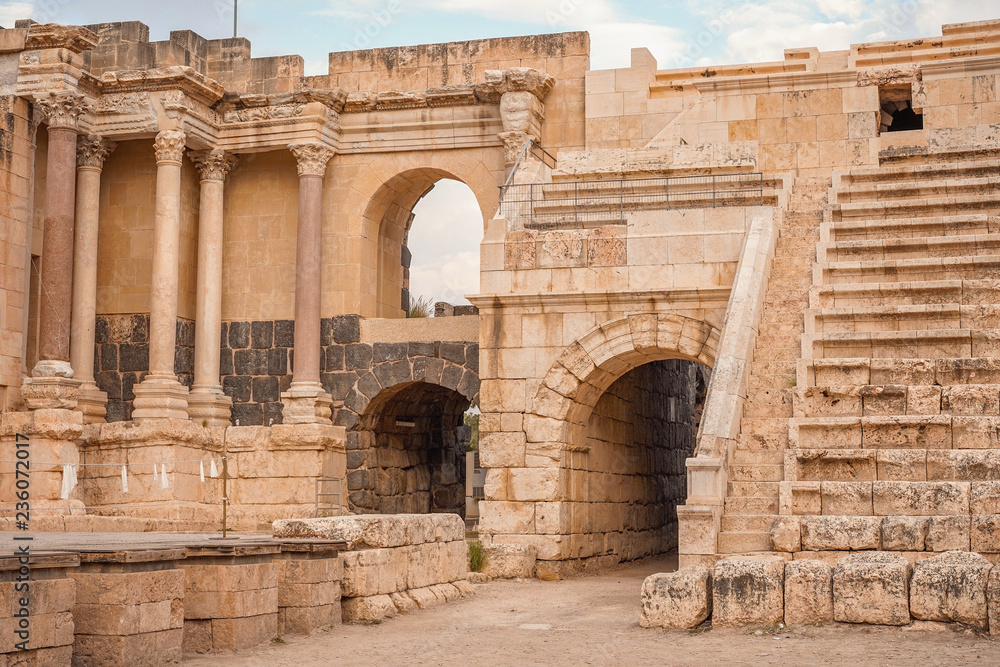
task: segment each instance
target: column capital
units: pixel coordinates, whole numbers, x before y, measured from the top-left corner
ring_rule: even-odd
[[[185,147],[186,135],[183,131],[177,130],[163,130],[157,134],[154,144],[157,164],[168,163],[172,162],[180,164],[182,160]]]
[[[71,91],[64,91],[34,94],[34,106],[41,112],[50,128],[66,128],[76,130],[78,125],[78,118],[83,114],[91,110],[93,103],[84,95]]]
[[[289,144],[288,148],[296,159],[299,176],[324,176],[327,164],[336,152],[324,144],[316,142],[312,143]]]
[[[189,152],[188,156],[201,174],[201,180],[224,182],[228,174],[238,161],[237,156],[220,149],[215,149]]]
[[[113,152],[117,145],[116,143],[98,135],[82,135],[78,137],[77,148],[77,167],[90,167],[101,170],[107,157]]]

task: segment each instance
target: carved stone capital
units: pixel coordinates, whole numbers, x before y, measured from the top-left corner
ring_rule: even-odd
[[[555,84],[555,78],[537,69],[524,67],[517,67],[503,70],[489,70],[485,72],[486,83],[490,85],[501,95],[511,92],[527,91],[542,101]]]
[[[299,176],[324,176],[327,164],[334,155],[334,150],[321,143],[303,143],[299,144],[290,144],[288,148],[296,159]]]
[[[154,148],[157,164],[169,162],[181,163],[185,147],[186,136],[184,132],[179,130],[166,130],[159,132],[154,142]]]
[[[513,131],[509,132],[502,132],[497,135],[503,143],[505,160],[505,165],[512,165],[517,159],[524,146],[530,138],[527,133],[520,131]]]
[[[117,145],[116,143],[98,135],[87,135],[78,137],[77,154],[77,167],[93,167],[98,169],[102,169],[106,158],[113,152]]]
[[[42,93],[34,95],[35,107],[41,112],[50,128],[65,128],[76,129],[78,124],[78,118],[83,114],[91,110],[93,104],[84,95],[70,91]]]
[[[189,157],[201,174],[202,180],[217,181],[224,181],[228,174],[238,161],[238,157],[221,149],[216,149],[188,152]]]

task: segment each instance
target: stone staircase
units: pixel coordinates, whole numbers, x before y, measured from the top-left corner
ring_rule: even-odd
[[[809,306],[809,295],[813,282],[812,271],[823,213],[831,183],[830,179],[797,178],[794,182],[786,211],[779,234],[749,381],[749,396],[745,407],[740,438],[730,461],[729,482],[719,541],[719,553],[739,553],[770,550],[770,528],[779,509],[779,484],[783,479],[784,454],[787,444],[789,420],[792,416],[792,401],[804,324],[803,311]]]
[[[778,514],[799,517],[802,550],[880,549],[916,552],[956,549],[1000,553],[1000,344],[1000,160],[986,160],[859,169],[835,176],[826,217],[819,230],[808,308],[804,311],[801,356],[789,402],[779,402],[789,418],[785,432],[774,426],[773,445],[787,445],[781,468],[769,457],[766,464],[732,475],[733,508],[727,500],[722,546],[730,551],[771,550],[771,544],[753,531],[766,523],[740,502],[746,497],[775,498],[771,490],[743,488],[754,475],[772,478],[776,465],[783,475],[777,495]],[[766,441],[759,436],[765,403],[754,396],[747,408],[742,448]],[[757,353],[766,352],[772,333],[762,331]]]

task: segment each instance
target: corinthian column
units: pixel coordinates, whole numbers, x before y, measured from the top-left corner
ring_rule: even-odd
[[[98,389],[94,377],[95,330],[96,311],[99,208],[101,173],[105,160],[117,145],[99,136],[90,135],[79,139],[77,147],[77,192],[72,311],[72,333],[70,345],[70,356],[74,377],[82,382],[78,396],[77,410],[82,411],[86,422],[102,422],[106,413],[107,394]]]
[[[180,215],[181,171],[186,135],[180,130],[164,130],[158,134],[154,144],[157,166],[155,213],[150,301],[149,373],[143,381],[134,387],[135,394],[133,419],[166,418],[187,419],[187,388],[180,384],[174,370],[174,365],[178,303],[178,272]]]
[[[284,423],[330,423],[332,397],[323,390],[319,376],[321,301],[321,236],[323,180],[327,164],[335,152],[320,142],[288,145],[297,161],[299,180],[299,199],[297,235],[293,380],[288,391],[282,393]]]
[[[70,348],[74,246],[74,217],[76,178],[77,120],[90,107],[84,96],[73,92],[62,92],[35,96],[35,104],[48,122],[47,170],[44,203],[44,222],[40,280],[38,360],[22,391],[22,399],[27,408],[75,408],[80,381],[75,378],[70,362]]]
[[[188,153],[201,175],[197,283],[194,381],[188,399],[188,413],[194,422],[216,426],[229,426],[232,400],[223,393],[220,381],[220,355],[222,307],[222,280],[224,184],[225,178],[236,162],[237,158],[220,149]]]

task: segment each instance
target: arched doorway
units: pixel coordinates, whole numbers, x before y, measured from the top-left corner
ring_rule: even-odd
[[[408,360],[379,364],[361,378],[340,411],[353,414],[350,418],[338,417],[351,424],[348,428],[347,478],[350,509],[357,513],[416,513],[449,512],[465,516],[466,451],[471,433],[464,421],[465,412],[478,401],[479,379],[474,369],[437,357],[416,357]]]
[[[475,227],[480,239],[486,222],[493,217],[499,202],[498,186],[503,176],[502,165],[491,168],[483,161],[487,156],[481,155],[477,158],[457,153],[453,155],[438,153],[428,156],[428,165],[398,171],[396,165],[374,165],[365,173],[374,174],[386,171],[395,174],[380,183],[368,198],[361,220],[361,235],[367,240],[363,250],[363,273],[361,285],[369,293],[362,298],[362,310],[367,312],[369,302],[376,317],[404,317],[410,300],[409,285],[412,256],[408,247],[408,235],[414,219],[414,207],[442,180],[457,181],[470,189],[478,205],[478,212]],[[443,238],[439,240],[446,248],[449,238]]]

